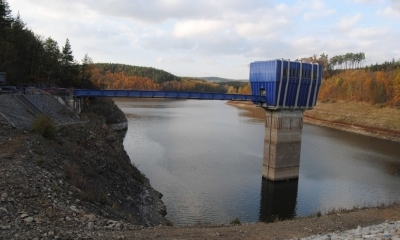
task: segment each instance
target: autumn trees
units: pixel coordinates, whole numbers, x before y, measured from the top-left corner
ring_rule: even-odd
[[[313,62],[324,66],[324,80],[320,88],[319,99],[323,101],[337,100],[352,101],[369,102],[375,104],[380,104],[394,106],[400,106],[400,61],[387,61],[382,64],[373,64],[365,67],[361,66],[365,59],[365,54],[361,52],[359,53],[347,53],[342,55],[338,55],[328,58],[328,55],[322,54],[319,56],[315,54],[311,57],[298,59],[304,62]]]
[[[128,65],[124,64],[106,63],[96,63],[95,66],[97,68],[104,72],[118,73],[121,72],[128,76],[135,76],[139,77],[152,79],[155,83],[159,84],[164,82],[175,81],[179,81],[182,79],[181,78],[174,75],[165,71],[157,69],[150,67],[144,67]]]
[[[208,92],[226,92],[227,88],[225,85],[209,82],[200,79],[186,78],[178,77],[162,70],[146,67],[142,67],[120,64],[114,64],[100,63],[92,65],[94,66],[90,80],[94,87],[105,89],[124,89],[147,90],[183,91]]]
[[[323,81],[320,90],[319,99],[323,101],[338,100],[368,102],[375,104],[380,104],[394,106],[400,106],[400,68],[390,71],[366,71],[365,69],[359,70],[352,70],[342,71]]]
[[[395,75],[393,83],[393,98],[392,100],[394,105],[396,106],[400,106],[400,68],[399,68],[395,71]]]

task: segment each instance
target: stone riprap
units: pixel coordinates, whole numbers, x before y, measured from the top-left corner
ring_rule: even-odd
[[[47,116],[56,124],[67,124],[74,123],[80,121],[79,116],[74,113],[62,104],[50,94],[29,94],[23,95],[19,94],[15,95],[9,94],[0,94],[0,112],[18,128],[26,129],[30,129],[33,121],[36,115],[44,113]]]
[[[306,240],[312,239],[325,240],[330,240],[353,239],[383,239],[400,240],[400,221],[395,222],[393,221],[388,221],[382,224],[372,226],[364,227],[359,226],[358,228],[342,232],[326,234],[327,235],[313,235],[306,238],[300,238]]]
[[[64,106],[50,94],[27,94],[29,95],[25,95],[26,99],[27,99],[39,109],[48,116],[54,121],[59,124],[62,124],[74,122],[79,120],[79,117]]]
[[[34,115],[31,113],[12,96],[13,95],[7,94],[0,94],[0,111],[19,128],[27,129],[30,128],[32,123],[34,119]]]

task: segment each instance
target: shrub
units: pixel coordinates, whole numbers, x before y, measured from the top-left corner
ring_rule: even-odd
[[[321,217],[322,215],[321,211],[318,211],[316,214],[317,217]]]
[[[235,218],[232,220],[231,220],[230,224],[233,225],[241,225],[240,219],[237,217]]]
[[[37,165],[40,166],[42,165],[44,161],[43,158],[39,158],[36,162]]]
[[[32,124],[32,128],[34,131],[35,132],[45,138],[52,139],[54,139],[56,132],[56,128],[54,124],[49,118],[42,114],[37,117]]]
[[[173,226],[173,222],[171,220],[167,219],[165,219],[164,225],[167,226]]]

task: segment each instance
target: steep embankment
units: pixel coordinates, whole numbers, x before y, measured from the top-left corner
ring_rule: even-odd
[[[58,130],[54,139],[46,139],[28,130],[13,128],[0,116],[0,238],[8,239],[13,238],[24,239],[47,236],[65,238],[93,237],[93,230],[124,229],[132,229],[136,226],[153,226],[163,223],[166,212],[165,206],[160,199],[162,195],[151,187],[147,178],[140,173],[131,163],[123,147],[122,143],[125,131],[116,131],[111,129],[111,124],[122,124],[126,122],[124,115],[111,100],[104,99],[87,101],[81,117],[89,123],[67,126]]]

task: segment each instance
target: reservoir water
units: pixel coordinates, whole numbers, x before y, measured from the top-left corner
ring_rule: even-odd
[[[313,125],[305,124],[303,130],[299,179],[274,183],[261,178],[262,166],[265,110],[257,108],[243,108],[227,105],[225,101],[189,100],[121,99],[115,99],[116,103],[125,114],[128,120],[128,131],[124,140],[124,146],[134,165],[149,178],[152,186],[163,194],[163,200],[167,207],[167,217],[177,225],[202,223],[227,224],[237,216],[242,222],[272,221],[277,218],[281,219],[306,216],[320,211],[324,213],[334,209],[374,206],[396,202],[400,199],[400,143],[387,141]]]

